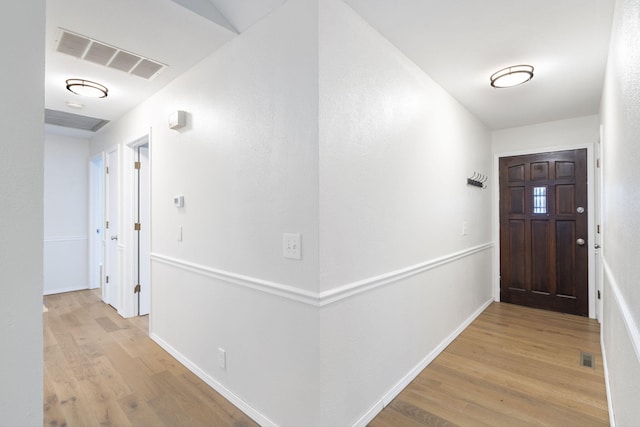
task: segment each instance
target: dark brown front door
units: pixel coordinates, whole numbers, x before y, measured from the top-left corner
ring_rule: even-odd
[[[586,149],[500,158],[500,273],[501,301],[561,312],[588,316],[588,293],[587,190]]]

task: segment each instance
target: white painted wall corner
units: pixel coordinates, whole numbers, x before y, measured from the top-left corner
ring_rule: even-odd
[[[354,424],[354,427],[364,427],[369,423],[388,405],[399,395],[401,391],[405,388],[441,353],[494,301],[493,297],[484,303],[456,329],[447,337],[410,371],[376,403]]]

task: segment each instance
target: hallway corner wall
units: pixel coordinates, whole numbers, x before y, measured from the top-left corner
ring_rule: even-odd
[[[364,425],[397,395],[492,299],[491,284],[493,245],[491,234],[491,190],[468,186],[466,180],[476,172],[491,176],[491,135],[484,125],[344,2],[337,0],[319,1],[320,65],[320,170],[320,330],[321,414],[315,425]]]
[[[126,153],[126,144],[151,131],[151,337],[190,369],[261,424],[300,425],[314,419],[318,411],[318,356],[317,352],[318,318],[316,303],[318,267],[318,195],[317,172],[318,133],[317,3],[309,0],[291,0],[223,46],[126,115],[106,126],[91,144],[94,153],[119,143]],[[302,260],[283,258],[283,233],[302,234]],[[168,128],[167,117],[176,110],[186,111],[186,126],[178,131]],[[218,349],[226,351],[226,369],[218,365]],[[184,206],[175,207],[173,197],[183,195]]]
[[[115,142],[132,141],[152,129],[152,307],[150,325],[152,338],[204,380],[261,423],[269,425],[349,425],[365,422],[430,361],[492,298],[491,192],[466,185],[474,171],[491,174],[490,132],[480,122],[341,1],[290,0],[115,123],[109,124],[93,142],[93,150],[103,150]],[[282,258],[283,232],[302,233],[302,262]],[[175,109],[187,111],[187,125],[181,130],[169,130],[165,120]],[[218,367],[217,354],[222,347],[227,353],[227,369]],[[174,207],[173,196],[184,195],[184,207]],[[357,89],[345,93],[344,83]]]

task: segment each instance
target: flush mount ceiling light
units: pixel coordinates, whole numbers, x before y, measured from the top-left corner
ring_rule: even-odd
[[[504,88],[516,86],[525,83],[533,78],[534,67],[529,65],[515,65],[500,70],[490,76],[491,86],[497,88]]]
[[[108,89],[104,86],[98,83],[86,80],[80,79],[67,79],[66,82],[66,88],[71,92],[75,94],[83,96],[99,98],[103,98],[107,97]]]

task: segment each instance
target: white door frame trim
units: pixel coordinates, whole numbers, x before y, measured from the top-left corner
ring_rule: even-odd
[[[106,193],[105,171],[104,170],[106,162],[106,152],[101,152],[89,158],[89,208],[88,233],[89,257],[88,261],[89,281],[89,288],[94,289],[101,288],[103,283],[104,277],[105,230],[104,223],[106,205],[105,201]],[[99,174],[101,186],[99,195],[96,191],[96,174]],[[96,218],[97,214],[96,210],[101,208],[101,223],[97,223]],[[103,267],[96,277],[95,270],[99,264]],[[100,245],[102,249],[101,254],[96,253],[96,245]],[[98,236],[95,229],[102,229],[102,233]],[[100,208],[96,207],[98,200],[100,203]],[[95,170],[99,166],[101,170]]]
[[[116,157],[118,176],[117,175],[116,187],[118,203],[118,208],[116,213],[117,221],[117,230],[110,229],[108,233],[105,228],[105,244],[104,261],[106,267],[107,265],[108,239],[107,234],[113,234],[118,236],[116,255],[116,259],[110,262],[116,261],[117,269],[116,283],[118,288],[118,293],[116,310],[123,318],[122,301],[122,276],[123,258],[122,260],[123,246],[120,238],[120,234],[122,230],[122,194],[121,190],[122,186],[122,175],[121,171],[122,159],[122,151],[118,144],[108,148],[104,151],[105,155],[105,166],[104,177],[106,193],[105,194],[105,213],[104,217],[106,221],[110,207],[108,203],[109,191],[108,183],[109,177],[106,172],[106,167],[111,166],[109,162],[109,155],[115,151]],[[106,287],[102,287],[102,293],[103,301],[106,301]],[[103,273],[106,275],[106,268]],[[114,221],[110,218],[111,222]]]
[[[135,161],[135,150],[140,146],[148,143],[151,151],[151,129],[144,135],[136,138],[132,141],[124,144],[123,157],[122,183],[120,188],[122,189],[123,195],[121,208],[123,225],[128,225],[120,228],[122,229],[122,242],[124,245],[124,256],[121,291],[125,297],[123,299],[122,316],[126,318],[137,316],[137,300],[136,295],[133,291],[137,281],[137,245],[136,232],[133,225],[136,221],[137,208],[136,192],[134,187],[136,178],[136,172],[133,166]]]

